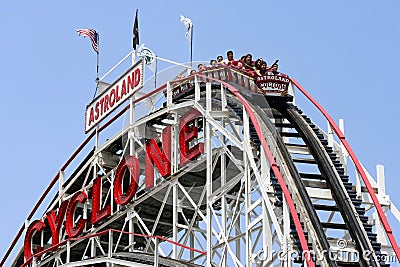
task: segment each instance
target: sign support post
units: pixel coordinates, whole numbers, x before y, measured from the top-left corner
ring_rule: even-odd
[[[135,144],[134,131],[132,127],[133,124],[135,120],[135,105],[134,103],[135,95],[134,93],[131,97],[130,102],[130,125],[129,136],[130,150],[130,154],[131,156],[135,154]],[[136,50],[134,50],[134,51],[132,54],[132,66],[136,65],[135,64],[136,56]],[[144,75],[144,67],[142,70],[142,78]]]

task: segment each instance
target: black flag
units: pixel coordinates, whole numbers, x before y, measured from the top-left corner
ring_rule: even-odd
[[[133,29],[133,49],[136,50],[136,46],[139,44],[139,38],[138,21],[138,10],[137,8],[136,13]]]

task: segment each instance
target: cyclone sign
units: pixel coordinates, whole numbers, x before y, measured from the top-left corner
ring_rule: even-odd
[[[69,192],[63,199],[58,209],[54,208],[46,213],[42,218],[32,221],[26,229],[24,244],[24,256],[27,262],[31,262],[34,254],[42,252],[44,248],[40,244],[44,244],[37,238],[41,231],[51,235],[51,247],[46,247],[47,252],[57,251],[67,238],[72,239],[78,238],[85,233],[92,232],[94,227],[113,215],[112,202],[121,207],[128,205],[134,201],[138,190],[140,175],[144,174],[146,190],[152,189],[155,185],[155,168],[163,178],[167,178],[174,173],[172,156],[174,151],[172,138],[173,126],[169,125],[162,130],[161,139],[152,138],[146,139],[143,148],[146,153],[122,157],[119,163],[111,173],[111,177],[104,177],[112,180],[112,194],[103,200],[102,176],[98,175],[93,180],[91,188],[86,189],[78,188],[76,192]],[[200,112],[192,108],[180,117],[178,139],[179,167],[176,171],[180,172],[180,168],[185,166],[204,153],[204,142],[197,142],[199,135],[195,120],[203,118]],[[84,209],[78,208],[86,205]],[[160,141],[162,150],[159,146]]]

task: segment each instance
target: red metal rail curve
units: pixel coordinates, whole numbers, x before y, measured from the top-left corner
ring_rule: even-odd
[[[310,252],[301,224],[300,220],[297,213],[293,199],[292,199],[289,191],[276,163],[274,158],[262,133],[260,126],[254,113],[251,107],[247,101],[236,88],[229,84],[223,81],[213,78],[202,75],[197,74],[195,75],[201,77],[207,80],[215,81],[222,84],[226,87],[235,95],[245,108],[253,124],[265,153],[267,158],[271,165],[274,173],[282,189],[295,225],[296,230],[298,234],[300,241],[301,247],[305,255]],[[306,256],[306,261],[308,267],[315,267],[314,263],[310,257]]]
[[[334,131],[337,135],[349,154],[354,163],[357,170],[363,180],[369,194],[376,208],[379,217],[382,224],[384,228],[398,260],[400,261],[400,250],[398,246],[394,236],[391,228],[382,208],[376,195],[368,179],[366,174],[354,152],[345,138],[344,134],[343,134],[338,126],[335,122],[327,112],[294,78],[291,78],[291,80],[296,87],[308,98],[323,115],[328,121]]]

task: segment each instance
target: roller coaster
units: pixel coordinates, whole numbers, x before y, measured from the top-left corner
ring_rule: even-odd
[[[382,175],[376,180],[364,169],[345,139],[343,125],[339,127],[329,115],[295,79],[272,74],[258,79],[232,66],[213,66],[183,78],[184,68],[162,85],[151,89],[152,80],[142,86],[144,63],[140,61],[93,100],[86,117],[88,137],[60,169],[19,231],[2,260],[1,265],[16,266],[365,266],[391,266],[400,260],[400,251],[385,213],[391,212],[398,218],[400,214],[385,192]],[[295,94],[304,94],[330,124],[326,132],[295,104]],[[348,173],[350,165],[358,172],[354,177]],[[119,101],[120,107],[114,111],[110,108]],[[44,205],[45,213],[39,214],[38,209]]]

